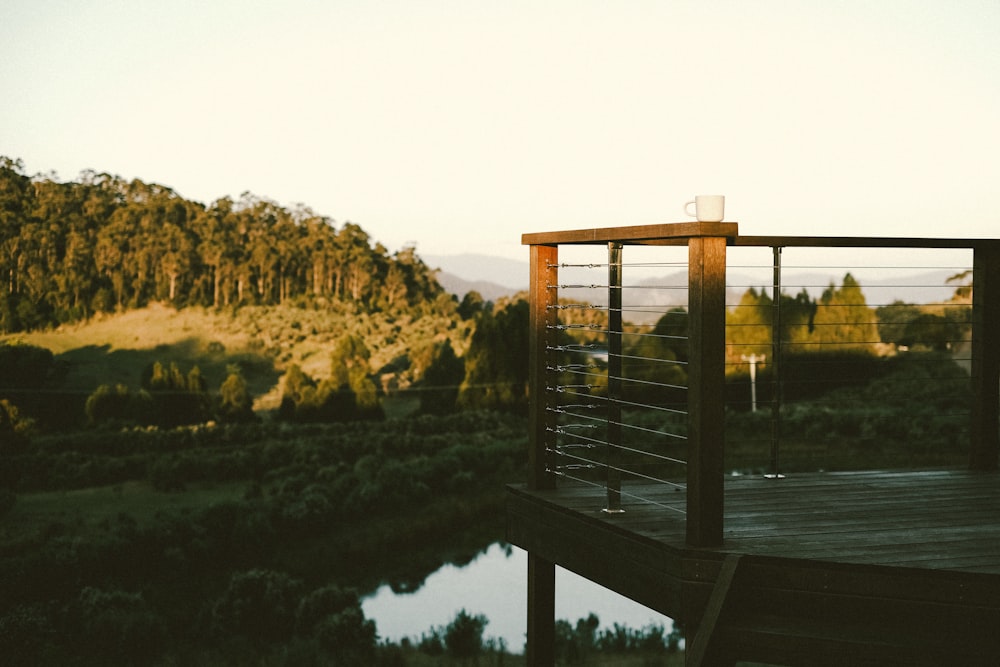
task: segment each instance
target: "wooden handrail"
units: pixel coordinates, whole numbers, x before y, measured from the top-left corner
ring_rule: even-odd
[[[522,245],[566,245],[605,244],[611,242],[642,245],[676,245],[696,237],[726,237],[733,246],[758,247],[814,247],[964,249],[991,248],[1000,249],[1000,239],[988,238],[885,237],[822,236],[764,235],[738,235],[738,223],[732,222],[711,223],[681,222],[638,226],[599,228],[529,233],[522,234]]]
[[[602,245],[611,242],[627,244],[670,244],[697,237],[736,237],[738,233],[738,223],[703,223],[685,222],[638,226],[585,229],[522,234],[522,245],[598,244]]]
[[[859,248],[936,249],[971,249],[992,247],[1000,249],[1000,239],[970,238],[959,239],[955,238],[884,237],[834,237],[812,236],[775,236],[736,236],[730,245],[745,247],[836,247]]]

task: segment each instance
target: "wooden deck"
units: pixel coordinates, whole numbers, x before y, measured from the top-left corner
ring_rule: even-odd
[[[685,495],[663,486],[625,486],[622,491],[655,500],[659,505],[623,500],[624,514],[605,514],[603,489],[579,485],[536,491],[511,486],[508,501],[508,540],[544,560],[573,571],[685,624],[690,664],[730,664],[737,659],[786,664],[935,664],[1000,664],[1000,473],[957,470],[798,474],[779,480],[745,477],[726,478],[724,544],[716,548],[692,548],[685,544]]]

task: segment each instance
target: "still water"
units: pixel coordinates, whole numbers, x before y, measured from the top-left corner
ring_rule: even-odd
[[[405,637],[416,639],[433,628],[448,626],[462,608],[471,615],[482,615],[489,619],[483,637],[503,639],[509,651],[520,653],[524,648],[526,620],[526,583],[527,555],[524,550],[508,545],[494,544],[465,566],[445,565],[427,577],[423,585],[414,592],[396,594],[385,584],[361,602],[365,617],[376,621],[379,638],[396,642]],[[672,627],[671,619],[560,568],[556,569],[556,619],[568,620],[574,627],[577,620],[593,613],[599,617],[602,629],[611,628],[615,623],[639,630],[650,625],[662,626],[668,633]]]

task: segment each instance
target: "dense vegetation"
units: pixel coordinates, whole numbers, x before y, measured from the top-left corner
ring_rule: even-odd
[[[6,657],[23,656],[23,664],[103,664],[126,655],[141,663],[169,655],[183,664],[242,663],[239,656],[283,650],[298,642],[321,654],[344,650],[359,642],[374,649],[374,635],[359,616],[350,589],[372,589],[386,577],[401,589],[409,588],[440,565],[441,553],[470,554],[502,536],[503,484],[523,476],[524,426],[521,419],[495,413],[469,412],[450,417],[425,417],[393,422],[325,425],[238,424],[135,431],[89,431],[45,437],[4,452],[5,484],[17,490],[17,504],[8,504],[0,526],[0,649]]]
[[[87,171],[76,181],[60,183],[51,177],[25,175],[21,162],[0,156],[0,305],[0,332],[15,332],[85,319],[98,313],[141,307],[158,300],[175,306],[347,302],[362,310],[429,311],[454,308],[449,298],[411,247],[391,255],[354,223],[340,225],[302,206],[291,210],[246,192],[237,202],[224,197],[206,206],[180,197],[168,187]]]
[[[521,650],[484,639],[485,618],[460,614],[452,624],[396,646],[378,644],[376,626],[361,613],[357,594],[387,580],[398,590],[411,590],[445,560],[466,561],[485,545],[502,538],[503,483],[523,477],[525,425],[521,418],[490,412],[467,412],[449,417],[426,416],[402,421],[329,425],[240,424],[133,431],[97,431],[36,438],[31,445],[4,451],[6,483],[17,489],[17,501],[6,504],[0,522],[0,648],[7,664],[247,664],[421,664],[421,659],[466,658]],[[663,628],[598,630],[593,617],[576,625],[560,622],[560,651],[569,663],[598,654],[666,655],[677,650],[678,635],[665,636]]]

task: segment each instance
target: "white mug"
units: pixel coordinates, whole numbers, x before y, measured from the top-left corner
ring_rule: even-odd
[[[692,217],[696,217],[699,222],[721,222],[724,218],[724,213],[725,197],[721,195],[697,195],[695,200],[687,202],[684,207],[685,214]],[[689,209],[691,205],[695,205],[695,213],[691,213]]]

